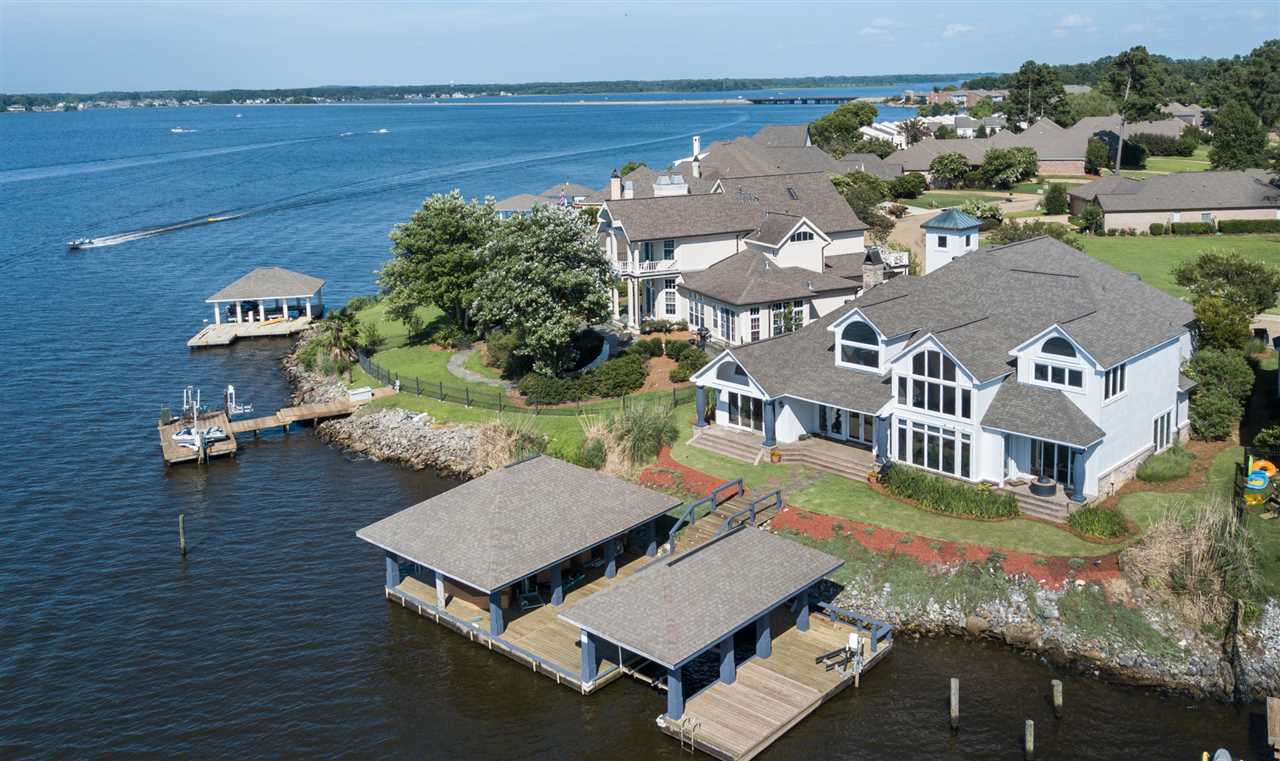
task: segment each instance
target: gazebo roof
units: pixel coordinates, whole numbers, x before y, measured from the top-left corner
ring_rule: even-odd
[[[260,267],[253,270],[206,299],[206,302],[240,301],[311,297],[325,284],[324,280],[279,267]]]
[[[359,538],[483,591],[495,591],[637,527],[679,505],[682,500],[544,455],[493,471],[356,531]]]
[[[980,227],[981,222],[972,216],[953,208],[949,208],[935,217],[922,223],[921,228],[926,229],[938,229],[962,231]]]

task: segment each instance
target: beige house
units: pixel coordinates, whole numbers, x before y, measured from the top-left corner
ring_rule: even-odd
[[[1123,230],[1148,231],[1152,223],[1207,222],[1241,219],[1280,220],[1280,186],[1276,175],[1259,170],[1238,171],[1190,172],[1151,177],[1141,181],[1120,177],[1106,177],[1069,190],[1072,213],[1077,215],[1088,203],[1096,203],[1104,212],[1106,230]]]

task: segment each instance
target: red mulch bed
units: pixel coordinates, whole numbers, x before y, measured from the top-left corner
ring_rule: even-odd
[[[1023,575],[1034,579],[1044,588],[1059,589],[1070,580],[1076,579],[1101,583],[1120,578],[1117,553],[1083,559],[1086,564],[1077,570],[1069,566],[1070,556],[1044,556],[987,546],[938,540],[913,535],[909,544],[900,540],[908,534],[844,518],[809,511],[787,505],[769,524],[771,529],[795,531],[818,540],[830,539],[839,533],[856,541],[865,548],[879,553],[904,555],[928,566],[954,566],[966,562],[985,562],[993,551],[1005,556],[1001,565],[1007,575]],[[641,473],[638,480],[643,485],[663,488],[676,485],[677,477],[685,488],[700,495],[709,494],[722,480],[677,462],[671,456],[670,447],[663,447],[655,463]]]

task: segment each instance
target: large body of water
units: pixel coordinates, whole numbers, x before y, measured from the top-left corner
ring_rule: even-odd
[[[277,757],[574,759],[681,758],[679,748],[652,725],[663,700],[637,683],[623,682],[585,699],[384,601],[379,553],[354,538],[356,528],[453,485],[429,473],[412,473],[328,449],[306,431],[247,443],[237,460],[165,470],[153,426],[161,404],[179,402],[184,384],[199,384],[210,399],[228,382],[263,410],[285,403],[287,390],[276,369],[287,343],[264,341],[190,354],[184,343],[210,315],[202,299],[256,265],[282,265],[326,278],[329,303],[374,289],[375,271],[388,254],[387,232],[431,193],[457,187],[470,196],[534,192],[564,180],[602,187],[611,169],[633,158],[659,166],[687,153],[691,134],[709,141],[752,133],[765,122],[807,122],[826,108],[749,106],[570,106],[446,108],[362,105],[358,106],[167,109],[8,115],[0,118],[0,251],[5,308],[0,325],[0,474],[0,756],[7,758],[222,758]],[[1257,743],[1257,714],[1066,677],[1067,718],[1055,723],[1044,700],[1052,669],[999,648],[961,642],[901,643],[888,663],[795,729],[767,757],[1020,759],[1022,721],[1036,719],[1041,759],[1198,758],[1201,750]],[[250,207],[264,211],[244,218],[74,254],[62,242]],[[945,688],[952,675],[963,678],[964,730],[955,738],[947,731]],[[177,513],[186,513],[190,556],[178,558]]]

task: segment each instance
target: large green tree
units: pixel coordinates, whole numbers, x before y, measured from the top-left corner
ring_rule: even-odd
[[[869,226],[871,238],[880,242],[887,240],[894,227],[894,221],[879,209],[879,204],[890,199],[890,195],[886,183],[873,175],[865,172],[852,172],[847,174],[834,176],[832,181],[836,189],[845,199],[858,218]]]
[[[1116,103],[1121,119],[1114,168],[1118,173],[1125,137],[1125,128],[1128,123],[1153,120],[1161,116],[1161,108],[1167,101],[1164,96],[1165,71],[1163,65],[1151,56],[1144,46],[1137,46],[1118,55],[1112,60],[1100,82],[1100,89]]]
[[[818,147],[838,157],[846,153],[854,152],[849,148],[864,137],[858,130],[873,123],[878,111],[875,105],[858,101],[841,105],[826,115],[809,124],[809,132],[812,143]]]
[[[387,295],[389,316],[416,327],[414,314],[419,307],[433,305],[440,308],[447,318],[464,330],[469,325],[469,309],[475,295],[473,289],[479,273],[478,251],[488,242],[498,222],[493,204],[465,200],[458,190],[446,194],[436,194],[427,199],[406,223],[398,225],[391,231],[392,259],[379,271],[379,283]]]
[[[1248,105],[1269,129],[1280,127],[1280,39],[1271,39],[1252,51],[1246,56],[1218,62],[1214,69],[1210,91],[1210,100],[1215,105],[1221,106],[1231,101],[1238,101]]]
[[[1249,318],[1275,306],[1280,288],[1280,267],[1259,262],[1234,252],[1205,251],[1193,260],[1185,261],[1173,268],[1172,273],[1176,283],[1189,291],[1194,299],[1209,297],[1220,299]]]
[[[1059,122],[1065,126],[1069,126],[1087,117],[1107,116],[1117,113],[1116,105],[1107,95],[1097,90],[1091,90],[1087,92],[1066,94],[1063,119]]]
[[[1066,112],[1066,92],[1054,68],[1047,64],[1041,64],[1029,59],[1018,70],[1008,88],[1008,94],[1003,103],[1003,110],[1011,129],[1017,129],[1020,122],[1031,124],[1041,118],[1061,119]]]
[[[934,183],[943,187],[953,187],[959,185],[970,170],[969,162],[963,153],[950,152],[937,155],[930,162],[929,171]]]
[[[981,168],[982,176],[990,186],[1000,189],[1009,189],[1019,182],[1036,174],[1038,163],[1036,151],[1028,147],[1017,147],[1015,148],[991,148],[986,151]]]
[[[488,329],[500,328],[518,336],[514,353],[530,360],[535,371],[552,377],[565,371],[576,358],[572,338],[582,325],[606,320],[609,308],[609,289],[615,280],[609,264],[601,254],[591,224],[575,210],[557,206],[536,206],[530,215],[512,217],[502,222],[478,257],[484,269],[475,284],[474,318]]]
[[[1239,101],[1232,101],[1225,104],[1215,115],[1209,153],[1210,163],[1214,169],[1232,169],[1261,168],[1267,166],[1267,131],[1253,110]]]
[[[996,105],[990,96],[983,96],[976,101],[973,107],[969,108],[969,116],[977,119],[981,119],[993,116],[996,111]]]

